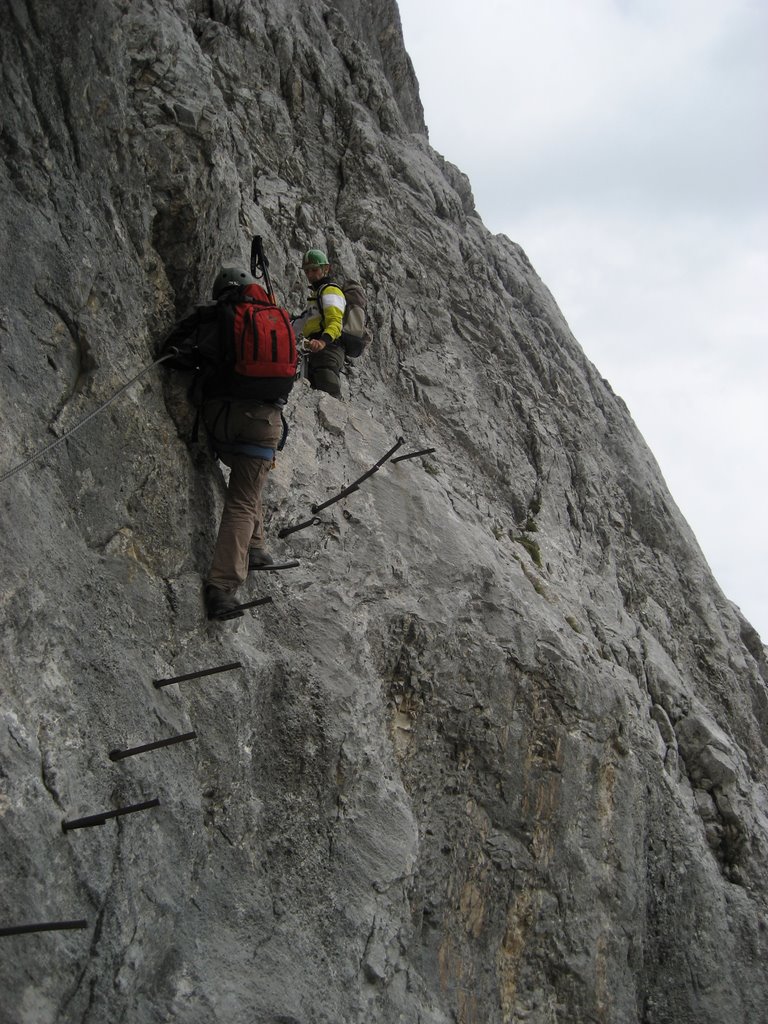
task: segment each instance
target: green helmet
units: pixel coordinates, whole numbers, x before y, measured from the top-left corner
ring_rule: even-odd
[[[322,266],[329,265],[329,261],[325,253],[318,249],[310,249],[305,254],[303,258],[302,266],[303,270],[313,266]]]
[[[212,296],[215,301],[223,291],[231,287],[237,287],[249,284],[258,283],[256,279],[246,271],[236,266],[228,265],[222,267],[215,279],[212,290]]]

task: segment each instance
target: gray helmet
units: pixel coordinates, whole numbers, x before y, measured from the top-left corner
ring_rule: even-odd
[[[258,283],[256,279],[246,271],[239,267],[231,265],[223,266],[215,279],[212,290],[212,296],[215,301],[223,291],[231,287],[237,287],[249,284]]]

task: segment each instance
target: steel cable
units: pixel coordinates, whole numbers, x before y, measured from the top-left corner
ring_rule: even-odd
[[[24,461],[0,475],[0,484],[63,443],[105,409],[147,372],[167,359],[172,358],[177,353],[171,352],[161,357],[143,369],[113,394],[109,399],[60,437],[35,453]]]

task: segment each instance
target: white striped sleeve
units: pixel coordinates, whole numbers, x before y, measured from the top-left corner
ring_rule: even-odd
[[[337,292],[326,292],[328,291],[322,293],[322,303],[323,309],[336,308],[340,309],[343,312],[346,306],[346,301],[343,295]]]

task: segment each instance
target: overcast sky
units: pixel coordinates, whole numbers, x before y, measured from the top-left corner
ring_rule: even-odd
[[[432,146],[469,176],[480,215],[489,229],[519,242],[553,295],[587,355],[625,401],[659,463],[676,502],[693,529],[721,587],[768,642],[768,470],[768,400],[768,0],[403,0],[399,1],[406,46],[416,70]]]

